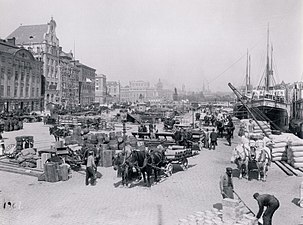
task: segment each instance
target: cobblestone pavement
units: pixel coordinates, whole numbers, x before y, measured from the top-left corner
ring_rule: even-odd
[[[29,224],[34,225],[63,224],[91,224],[114,225],[124,224],[133,225],[141,224],[152,225],[158,224],[173,225],[178,224],[178,219],[183,218],[197,211],[208,210],[221,203],[221,197],[219,189],[219,177],[225,170],[226,166],[236,167],[230,163],[231,147],[227,146],[225,139],[220,139],[218,148],[214,151],[208,150],[201,151],[199,155],[189,159],[189,167],[188,171],[182,171],[178,165],[174,165],[174,174],[149,188],[139,184],[130,188],[114,187],[120,180],[112,168],[97,168],[104,175],[98,182],[96,186],[84,186],[85,172],[73,172],[71,179],[65,182],[51,183],[37,181],[36,177],[0,172],[0,201],[9,200],[17,203],[21,202],[21,209],[6,210],[0,209],[0,224],[18,225]],[[293,203],[299,196],[299,188],[302,178],[298,177],[288,177],[273,163],[269,170],[267,182],[241,180],[234,178],[235,190],[255,213],[258,209],[257,203],[252,197],[254,192],[274,194],[280,201],[280,207],[275,214],[273,221],[273,225],[294,225],[303,224],[303,210]],[[15,143],[14,137],[20,135],[35,135],[35,148],[47,148],[55,139],[48,134],[48,126],[38,123],[32,124],[25,124],[25,129],[20,131],[4,133],[5,143]],[[238,141],[236,137],[233,141],[233,147]]]

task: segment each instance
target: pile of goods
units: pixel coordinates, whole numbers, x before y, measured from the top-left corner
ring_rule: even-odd
[[[287,161],[292,167],[297,168],[303,168],[303,140],[291,133],[283,133],[280,135],[270,135],[273,144],[269,145],[269,146],[271,150],[272,157],[272,161]]]
[[[223,207],[223,210],[219,210],[215,208],[211,210],[202,211],[194,213],[195,214],[190,215],[183,219],[179,219],[178,225],[212,225],[257,225],[258,221],[255,217],[249,214],[246,214],[244,206],[239,204],[239,201],[231,199],[224,199],[222,203]]]
[[[296,138],[289,141],[287,152],[287,161],[289,164],[295,168],[303,168],[303,140],[295,136]]]
[[[255,139],[253,140],[263,139],[264,135],[262,129],[263,129],[266,134],[269,135],[272,133],[270,128],[270,124],[268,122],[264,121],[258,121],[259,125],[263,128],[261,129],[256,122],[251,120],[252,119],[242,119],[240,122],[240,127],[239,134],[242,133],[242,137],[246,132],[250,140],[251,139]]]
[[[165,154],[168,159],[179,159],[189,157],[193,154],[191,149],[187,149],[183,146],[176,145],[172,145],[167,148]]]
[[[287,133],[283,133],[280,135],[270,135],[270,140],[271,138],[272,144],[268,146],[271,150],[272,161],[287,161],[287,153],[288,145],[290,140],[295,137],[293,134]]]
[[[37,160],[39,158],[36,154],[36,149],[32,148],[28,148],[21,150],[15,157],[20,166],[24,166],[22,167],[36,168]]]
[[[82,146],[82,149],[78,152],[85,163],[89,151],[93,151],[95,156],[97,159],[98,165],[104,167],[108,167],[112,166],[112,159],[115,154],[117,150],[123,150],[125,143],[129,143],[133,147],[137,147],[137,141],[135,137],[131,136],[127,137],[125,142],[121,131],[117,132],[101,133],[90,133],[88,128],[81,129],[80,127],[75,127],[72,135],[65,138],[65,145],[69,146],[70,145],[77,145]]]
[[[5,132],[14,131],[18,130],[23,129],[23,124],[22,120],[19,120],[15,118],[10,118],[5,120],[4,120],[0,123],[4,124],[2,125]]]

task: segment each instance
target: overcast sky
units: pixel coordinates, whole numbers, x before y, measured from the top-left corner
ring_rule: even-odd
[[[5,38],[20,25],[47,24],[52,15],[57,24],[57,35],[61,45],[65,51],[74,50],[74,42],[76,58],[85,64],[96,69],[98,73],[107,75],[107,80],[120,80],[122,84],[127,84],[129,80],[147,80],[154,83],[159,79],[179,88],[184,84],[187,90],[197,90],[202,89],[203,81],[213,91],[229,89],[226,83],[230,82],[237,86],[244,85],[247,48],[251,56],[251,67],[252,81],[254,85],[258,83],[264,72],[266,60],[266,46],[267,24],[270,28],[270,38],[273,48],[275,76],[277,81],[291,82],[301,80],[303,71],[303,1],[299,0],[0,0],[0,38]]]

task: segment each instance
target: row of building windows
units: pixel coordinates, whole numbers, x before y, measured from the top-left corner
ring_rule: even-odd
[[[28,96],[31,94],[31,97],[39,97],[41,96],[40,91],[40,89],[38,88],[35,89],[33,86],[31,89],[31,93],[30,94],[29,92],[29,87],[25,87],[25,89],[24,88],[22,85],[20,88],[20,95],[18,96],[18,88],[19,87],[15,86],[14,91],[14,95],[12,96],[11,93],[11,86],[7,86],[6,92],[6,96],[9,97],[30,97]],[[0,95],[3,96],[4,96],[4,85],[0,85]],[[36,89],[36,94],[35,92]],[[24,91],[25,90],[25,94]]]

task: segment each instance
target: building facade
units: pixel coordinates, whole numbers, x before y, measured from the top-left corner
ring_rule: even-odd
[[[70,51],[70,53],[66,53],[60,48],[59,70],[60,78],[59,82],[60,104],[66,108],[69,107],[73,107],[78,106],[79,102],[80,102],[79,95],[79,79],[80,69],[75,65],[75,61],[73,59],[73,55]]]
[[[0,45],[0,111],[5,111],[24,110],[29,112],[32,111],[41,111],[43,104],[42,82],[41,82],[43,74],[43,62],[37,60],[30,51],[23,48],[20,48],[15,45],[15,39],[13,38],[7,41],[1,40]]]
[[[79,62],[80,61],[75,61],[76,65],[79,69],[80,73],[79,74],[79,104],[82,106],[86,106],[94,103],[95,101],[95,84],[96,70]]]
[[[45,106],[49,103],[60,104],[60,90],[59,84],[60,80],[59,75],[59,56],[60,52],[59,47],[59,40],[56,35],[56,22],[51,18],[50,22],[46,24],[38,25],[34,25],[20,26],[7,37],[10,38],[16,38],[16,46],[23,47],[31,51],[35,58],[43,62],[43,74],[45,78]]]
[[[107,90],[106,83],[106,75],[101,74],[97,74],[99,75],[96,75],[95,84],[95,103],[104,104],[106,103],[106,88]]]
[[[107,92],[107,101],[110,103],[116,103],[120,102],[120,82],[116,81],[108,81],[106,82]]]
[[[124,87],[120,87],[120,102],[128,102],[132,101],[130,99],[130,89],[128,85]]]

